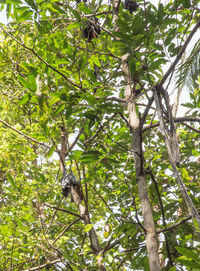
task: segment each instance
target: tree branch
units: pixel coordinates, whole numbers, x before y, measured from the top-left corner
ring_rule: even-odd
[[[174,176],[174,177],[177,181],[179,185],[181,194],[187,206],[188,210],[192,216],[194,218],[197,220],[198,228],[200,228],[200,216],[190,196],[187,191],[186,187],[178,170],[176,166],[176,162],[173,151],[174,151],[174,149],[170,141],[171,138],[168,135],[165,128],[165,125],[161,110],[161,104],[159,94],[159,89],[155,89],[154,93],[154,97],[157,109],[160,125],[161,132],[165,142],[168,154],[169,160],[173,170]],[[193,222],[195,229],[196,227],[196,226]]]
[[[9,36],[14,40],[20,45],[26,49],[27,50],[31,52],[41,61],[47,66],[60,75],[66,80],[74,86],[78,88],[82,88],[80,86],[76,84],[68,78],[61,72],[55,68],[46,61],[40,56],[32,49],[28,47],[15,38],[14,36],[7,31],[1,26],[0,27],[8,36]]]
[[[200,118],[186,117],[177,117],[179,118],[175,118],[174,121],[176,123],[180,122],[181,123],[187,126],[188,128],[195,129],[195,128],[185,124],[184,122],[187,121],[196,122],[200,122]],[[159,126],[159,120],[158,122],[151,125],[149,125],[145,126],[142,130],[142,132],[146,132],[144,131],[151,129],[149,128],[154,128]],[[198,129],[196,132],[199,131]]]
[[[83,218],[79,218],[77,219],[69,224],[69,225],[64,228],[63,230],[58,236],[52,243],[51,246],[53,246],[61,236],[63,236],[66,231],[73,225],[77,222],[81,220]]]
[[[60,211],[65,212],[69,214],[73,215],[79,218],[80,219],[82,219],[82,217],[78,214],[72,212],[65,209],[59,208],[51,205],[47,203],[44,203],[45,206],[55,209]]]
[[[49,262],[46,263],[42,265],[28,269],[22,271],[34,271],[39,270],[46,267],[50,265],[53,265],[54,264],[62,261],[62,259],[56,259],[56,260]]]
[[[83,128],[80,128],[78,133],[72,144],[70,145],[66,153],[66,155],[73,149],[77,142],[83,130]]]
[[[189,125],[184,122],[181,123],[190,129],[196,132],[196,133],[200,133],[200,130],[193,127]]]
[[[49,149],[50,147],[44,143],[40,142],[39,142],[35,139],[29,136],[28,136],[15,128],[9,124],[4,121],[0,119],[0,122],[3,123],[3,124],[17,133],[21,135],[28,140],[32,140],[31,141],[44,147]],[[56,152],[58,152],[57,150]]]
[[[116,113],[112,114],[103,124],[102,123],[91,138],[85,140],[84,143],[85,144],[87,144],[93,141],[98,134],[104,129],[105,125],[107,125],[116,115]]]
[[[166,230],[166,220],[164,208],[162,201],[162,200],[159,189],[157,181],[154,176],[152,171],[150,171],[152,170],[148,171],[149,175],[150,175],[155,187],[157,194],[159,202],[161,212],[162,216],[163,224]],[[170,252],[169,244],[167,235],[164,232],[165,241],[166,245],[166,249],[170,264],[172,265],[170,266],[174,266],[172,258]]]
[[[164,84],[168,77],[173,71],[175,67],[181,58],[185,51],[189,43],[199,27],[200,27],[200,22],[198,22],[193,29],[187,39],[183,45],[183,46],[180,52],[177,56],[173,63],[171,65],[166,73],[163,77],[159,85],[162,86]]]
[[[176,223],[173,225],[167,228],[159,230],[156,231],[157,234],[163,233],[167,231],[169,231],[173,229],[178,227],[186,222],[192,218],[191,214],[190,216],[189,216],[181,221],[177,223]]]

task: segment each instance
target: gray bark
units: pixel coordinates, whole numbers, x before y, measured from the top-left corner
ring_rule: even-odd
[[[129,124],[131,128],[132,132],[132,147],[134,155],[135,166],[136,174],[136,179],[137,181],[140,200],[142,213],[144,221],[144,225],[146,232],[146,245],[149,258],[150,271],[160,271],[161,269],[158,251],[158,246],[155,228],[153,216],[152,209],[148,193],[146,178],[143,168],[142,139],[139,120],[137,116],[135,103],[132,98],[134,91],[131,84],[131,76],[128,63],[128,56],[130,55],[125,55],[122,59],[124,76],[126,85],[125,87],[125,91],[127,103],[127,107],[129,115]]]

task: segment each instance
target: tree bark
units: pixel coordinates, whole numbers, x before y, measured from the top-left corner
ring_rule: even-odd
[[[134,155],[135,166],[136,174],[136,178],[138,186],[139,195],[141,206],[142,213],[144,221],[144,225],[146,232],[146,245],[149,258],[150,271],[160,271],[161,269],[158,251],[158,247],[155,228],[152,210],[150,200],[148,194],[148,190],[147,186],[146,177],[143,167],[142,138],[140,124],[139,120],[137,116],[135,103],[132,100],[134,94],[134,90],[132,89],[130,69],[129,70],[128,59],[129,55],[128,54],[122,57],[123,70],[126,85],[125,88],[125,93],[127,102],[127,106],[129,115],[129,123],[132,133],[132,147]]]
[[[98,237],[93,227],[89,232],[89,235],[91,247],[94,253],[97,257],[97,261],[99,268],[100,271],[107,271],[107,270],[104,265],[103,260],[103,250],[100,245],[98,239]],[[88,210],[88,208],[82,204],[82,199],[81,199],[79,191],[77,191],[75,187],[71,186],[71,195],[73,199],[73,200],[77,207],[79,211],[79,213],[85,225],[86,225],[90,224],[90,220]],[[68,143],[67,134],[65,127],[61,127],[61,142],[60,161],[60,165],[61,171],[64,176],[65,173],[65,159],[67,151],[67,147]]]
[[[102,253],[103,251],[99,243],[97,235],[93,227],[89,232],[90,241],[92,250],[98,257],[97,258],[97,262],[99,266],[99,270],[101,271],[105,271],[107,270],[102,262],[103,258]],[[82,218],[85,225],[91,224],[90,223],[89,215],[87,209],[84,205],[83,206],[79,195],[74,187],[71,187],[71,191],[72,197],[74,201],[78,208],[80,215]]]
[[[125,84],[125,91],[126,101],[129,117],[129,123],[132,133],[132,148],[134,153],[134,157],[136,174],[136,179],[138,184],[138,188],[141,206],[143,218],[144,218],[144,225],[146,232],[146,245],[149,258],[150,271],[160,271],[161,269],[159,258],[157,241],[155,227],[154,223],[152,210],[148,193],[146,178],[143,168],[142,138],[140,124],[136,111],[136,106],[134,100],[133,102],[134,91],[132,88],[132,84],[131,75],[129,67],[128,60],[129,54],[127,54],[122,57],[122,65],[124,74]],[[119,30],[118,29],[117,22],[120,0],[115,0],[113,4],[113,23],[115,31]]]

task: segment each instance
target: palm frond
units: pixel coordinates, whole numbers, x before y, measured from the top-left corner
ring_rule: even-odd
[[[183,64],[182,63],[178,70],[177,81],[176,83],[178,88],[181,88],[185,86],[189,89],[188,90],[193,92],[195,88],[199,87],[198,86],[197,82],[199,78],[200,74],[200,40],[198,40],[195,45],[190,54],[186,59]]]

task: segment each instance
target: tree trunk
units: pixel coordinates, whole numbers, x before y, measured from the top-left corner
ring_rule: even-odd
[[[98,239],[98,237],[94,228],[93,228],[89,231],[89,235],[91,247],[94,253],[97,257],[97,261],[99,268],[100,271],[105,271],[107,270],[104,265],[103,260],[103,250],[100,245]],[[79,191],[77,191],[72,185],[71,188],[71,195],[78,209],[84,223],[86,225],[90,224],[90,219],[88,211],[88,208],[82,204],[82,199],[81,199]],[[67,133],[65,129],[65,127],[61,127],[61,150],[59,154],[60,154],[60,163],[61,171],[64,176],[65,173],[65,160],[67,148],[68,139],[67,137]]]
[[[152,210],[149,197],[148,195],[148,191],[145,173],[143,167],[142,137],[139,120],[137,116],[135,104],[133,101],[134,91],[132,88],[131,80],[131,76],[128,63],[128,59],[129,55],[128,54],[122,57],[123,69],[126,86],[125,87],[125,93],[126,97],[129,116],[129,121],[130,127],[132,131],[132,148],[134,153],[134,157],[136,174],[136,179],[137,181],[140,200],[142,213],[144,221],[144,225],[146,232],[146,245],[149,258],[150,271],[160,271],[161,269],[159,258],[157,241],[155,228]]]
[[[99,270],[101,271],[105,271],[107,270],[102,262],[103,259],[102,252],[103,251],[99,243],[97,235],[93,227],[89,232],[91,247],[95,255],[97,255],[97,262],[99,266]],[[86,225],[90,224],[90,220],[89,215],[87,211],[87,208],[83,205],[79,195],[74,187],[71,187],[71,191],[72,197],[77,207],[85,225]]]

